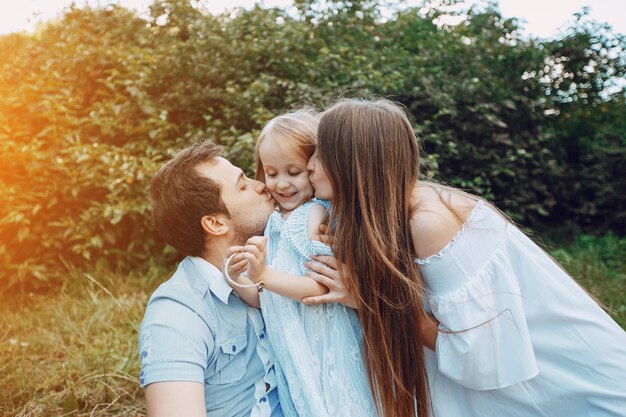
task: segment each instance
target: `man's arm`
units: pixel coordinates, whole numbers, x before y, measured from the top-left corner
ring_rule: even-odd
[[[187,287],[172,285],[164,291],[158,291],[149,302],[139,334],[139,352],[142,366],[140,377],[140,382],[145,391],[146,404],[149,417],[200,416],[205,417],[204,385],[206,368],[214,348],[213,332],[207,323],[211,321],[209,316],[203,310],[204,304],[195,293],[191,293]]]
[[[148,417],[176,417],[180,416],[193,417],[206,417],[204,393],[204,385],[196,382],[174,381],[176,382],[160,382],[149,384],[145,389],[145,393]]]

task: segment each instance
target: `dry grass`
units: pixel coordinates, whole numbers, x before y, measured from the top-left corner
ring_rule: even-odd
[[[149,294],[172,272],[154,268],[142,274],[124,275],[103,271],[87,275],[74,271],[67,274],[64,287],[49,294],[3,295],[0,300],[0,373],[3,387],[0,391],[0,416],[145,416],[143,393],[138,383],[139,365],[137,349],[137,332]],[[626,239],[609,236],[602,238],[580,236],[562,249],[549,250],[579,281],[605,304],[622,327],[626,327],[626,262],[622,259],[626,249]]]
[[[87,275],[74,272],[70,273],[63,288],[56,292],[44,295],[32,294],[11,299],[4,294],[0,317],[0,372],[3,376],[3,388],[0,392],[0,416],[140,416],[145,414],[142,392],[138,382],[139,364],[137,349],[137,333],[149,295],[164,277],[162,271],[152,270],[144,276],[127,276],[104,273]]]

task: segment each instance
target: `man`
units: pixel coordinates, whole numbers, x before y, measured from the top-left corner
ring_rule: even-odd
[[[145,388],[148,416],[231,417],[239,416],[268,417],[283,416],[277,395],[273,357],[259,310],[249,307],[236,295],[225,281],[221,271],[225,251],[231,246],[244,244],[250,236],[262,234],[268,218],[274,209],[273,201],[262,183],[246,177],[241,170],[222,158],[216,145],[209,141],[185,148],[158,171],[150,183],[154,225],[165,241],[187,256],[180,264],[176,273],[156,290],[149,301],[139,335],[139,349],[142,365],[140,383]]]

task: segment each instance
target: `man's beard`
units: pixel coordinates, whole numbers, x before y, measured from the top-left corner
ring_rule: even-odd
[[[234,219],[235,236],[233,240],[233,245],[242,246],[247,242],[247,240],[253,236],[262,236],[269,217],[264,219],[260,216],[253,221],[249,220],[247,221],[243,221],[240,219]]]

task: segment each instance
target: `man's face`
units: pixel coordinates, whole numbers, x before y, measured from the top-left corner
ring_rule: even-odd
[[[201,164],[197,167],[198,172],[220,184],[222,199],[230,214],[230,220],[236,234],[234,244],[243,244],[250,237],[256,235],[262,235],[268,219],[274,210],[274,201],[263,183],[246,177],[241,169],[232,165],[229,161],[218,156],[209,162]]]

